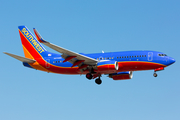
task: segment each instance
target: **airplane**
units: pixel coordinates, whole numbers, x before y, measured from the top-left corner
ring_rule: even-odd
[[[78,53],[71,51],[53,44],[43,39],[42,37],[35,28],[33,28],[36,38],[34,36],[29,30],[26,26],[18,26],[18,28],[22,44],[25,57],[23,57],[9,53],[5,52],[4,53],[22,62],[24,66],[38,70],[44,71],[50,73],[64,74],[73,75],[85,75],[88,80],[95,79],[95,83],[99,85],[102,83],[101,78],[103,74],[114,80],[127,80],[133,78],[133,71],[151,70],[155,70],[153,76],[157,78],[157,71],[165,70],[164,68],[174,63],[175,59],[161,52],[155,51],[142,50],[138,51],[134,51],[112,52],[106,52],[90,54]],[[60,54],[50,52],[45,49],[42,44],[47,46],[51,48],[60,53]]]

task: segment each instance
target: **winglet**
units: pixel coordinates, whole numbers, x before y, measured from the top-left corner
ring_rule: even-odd
[[[37,39],[40,43],[46,43],[47,41],[46,42],[34,27],[33,29]]]

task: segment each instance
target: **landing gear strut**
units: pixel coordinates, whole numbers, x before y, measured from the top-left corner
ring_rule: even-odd
[[[157,73],[156,72],[152,75],[155,77],[157,77]]]

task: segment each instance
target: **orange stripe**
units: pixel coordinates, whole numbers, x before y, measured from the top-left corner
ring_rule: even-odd
[[[22,45],[23,47],[23,50],[26,58],[33,59],[34,61],[34,59],[27,49],[24,47],[24,45]]]

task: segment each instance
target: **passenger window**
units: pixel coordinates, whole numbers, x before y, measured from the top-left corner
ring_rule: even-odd
[[[111,58],[114,59],[114,57]]]
[[[145,56],[146,58],[146,55]]]
[[[128,56],[127,57],[128,59]]]

